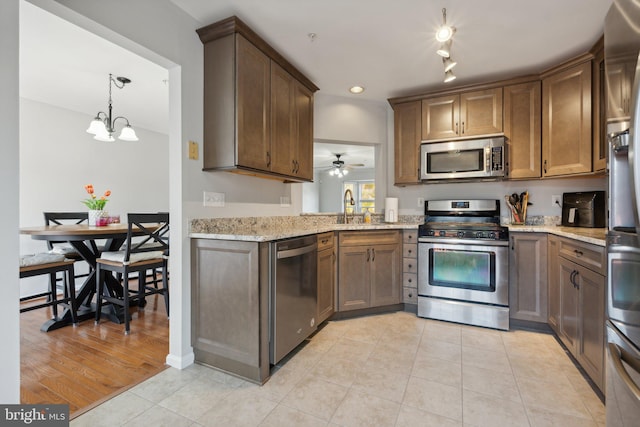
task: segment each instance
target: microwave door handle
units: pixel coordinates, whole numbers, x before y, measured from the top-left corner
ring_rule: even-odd
[[[609,342],[608,345],[608,349],[610,357],[616,372],[636,399],[640,401],[640,388],[633,380],[622,363],[624,360],[631,368],[640,373],[640,362],[623,349],[614,343]]]

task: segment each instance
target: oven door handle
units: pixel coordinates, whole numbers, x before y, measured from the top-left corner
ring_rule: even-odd
[[[306,254],[313,251],[317,249],[317,243],[312,245],[306,246],[298,248],[287,250],[277,251],[277,259],[281,259],[294,257]]]
[[[633,380],[622,363],[624,360],[631,368],[640,373],[640,361],[639,361],[626,351],[615,343],[609,342],[608,345],[608,349],[610,357],[616,372],[636,399],[640,401],[640,388]]]

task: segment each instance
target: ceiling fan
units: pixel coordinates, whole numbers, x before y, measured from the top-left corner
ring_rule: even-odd
[[[340,178],[348,174],[350,169],[356,167],[362,167],[365,165],[362,163],[347,164],[340,158],[345,154],[339,154],[335,153],[336,158],[337,159],[333,161],[328,173],[333,176],[339,177]]]

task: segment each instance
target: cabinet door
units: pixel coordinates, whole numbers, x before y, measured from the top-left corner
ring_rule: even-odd
[[[591,172],[592,168],[592,145],[591,108],[591,62],[586,62],[557,73],[548,77],[543,80],[543,115],[542,119],[543,133],[543,177]]]
[[[376,245],[371,248],[371,307],[397,304],[401,302],[401,250],[399,245]]]
[[[294,81],[293,77],[276,63],[272,62],[271,67],[271,120],[270,169],[274,172],[286,175],[293,175],[295,171],[295,165],[292,155],[296,150],[294,111],[295,98],[294,97]]]
[[[580,267],[575,280],[579,284],[580,306],[580,338],[577,348],[576,358],[581,365],[600,389],[603,390],[604,369],[605,325],[605,277],[592,271]]]
[[[628,119],[630,115],[631,93],[631,86],[633,79],[635,68],[635,58],[626,59],[622,58],[607,61],[606,66],[606,78],[608,102],[607,105],[607,117],[610,119],[617,119],[621,120]]]
[[[548,237],[548,248],[547,252],[548,258],[548,323],[553,330],[559,335],[560,333],[560,278],[559,257],[559,241],[557,237],[550,235]]]
[[[338,272],[339,270],[338,289],[338,311],[345,311],[370,307],[370,280],[371,246],[352,246],[350,247],[340,247],[339,251]]]
[[[560,315],[559,336],[568,349],[574,353],[577,347],[578,331],[578,317],[579,313],[578,306],[579,302],[578,297],[578,291],[574,285],[575,273],[580,266],[561,257],[559,259],[559,276],[560,298]]]
[[[541,120],[540,116],[541,102],[541,82],[532,82],[504,87],[504,131],[508,146],[508,171],[510,178],[537,178],[541,176]]]
[[[270,59],[251,43],[238,34],[237,39],[237,135],[237,164],[246,167],[261,170],[268,170],[269,166],[270,126]]]
[[[414,184],[420,182],[419,170],[420,166],[421,121],[421,101],[412,102],[394,105],[394,182],[396,185],[403,184]]]
[[[319,324],[331,316],[334,312],[334,296],[335,276],[336,272],[335,267],[335,257],[333,248],[318,251],[318,281],[317,285],[318,289],[318,306],[317,323]]]
[[[459,136],[459,122],[460,100],[459,94],[427,99],[422,100],[422,119],[421,123],[422,129],[422,140],[437,140],[441,139],[454,138]]]
[[[486,90],[462,93],[460,96],[460,119],[459,136],[469,136],[494,134],[503,132],[503,110],[502,88],[495,88]]]
[[[593,171],[600,171],[606,169],[606,163],[608,152],[608,142],[606,132],[606,105],[604,49],[602,48],[597,52],[593,61],[593,87],[592,91],[593,99],[593,121],[592,125],[593,129]]]
[[[313,93],[300,83],[295,82],[294,90],[295,102],[295,145],[296,151],[294,157],[296,169],[295,176],[309,181],[313,181]]]
[[[547,323],[547,234],[529,233],[510,233],[511,244],[510,257],[509,295],[510,317],[516,319]]]

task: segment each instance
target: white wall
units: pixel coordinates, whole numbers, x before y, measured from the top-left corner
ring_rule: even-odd
[[[3,284],[0,288],[0,325],[0,340],[2,347],[0,355],[0,403],[17,405],[20,401],[20,364],[19,347],[20,343],[19,318],[19,257],[16,249],[19,244],[17,229],[19,222],[18,216],[19,138],[19,94],[18,90],[19,70],[18,14],[19,7],[18,0],[3,0],[0,4],[0,75],[0,81],[11,83],[4,85],[0,99],[0,142],[1,146],[0,165],[0,194],[2,198],[2,212],[0,216],[0,269],[3,273]]]
[[[99,196],[109,188],[112,192],[105,209],[112,214],[120,214],[123,221],[127,212],[153,212],[169,210],[169,136],[136,127],[136,132],[140,140],[136,142],[117,141],[112,143],[96,141],[85,130],[93,117],[28,99],[20,98],[20,227],[43,225],[43,211],[87,211],[86,206],[80,202],[88,196],[83,186],[92,182]],[[44,290],[48,280],[42,276],[21,280],[21,296]],[[47,249],[46,242],[34,240],[28,236],[20,236],[20,254],[41,252]]]

